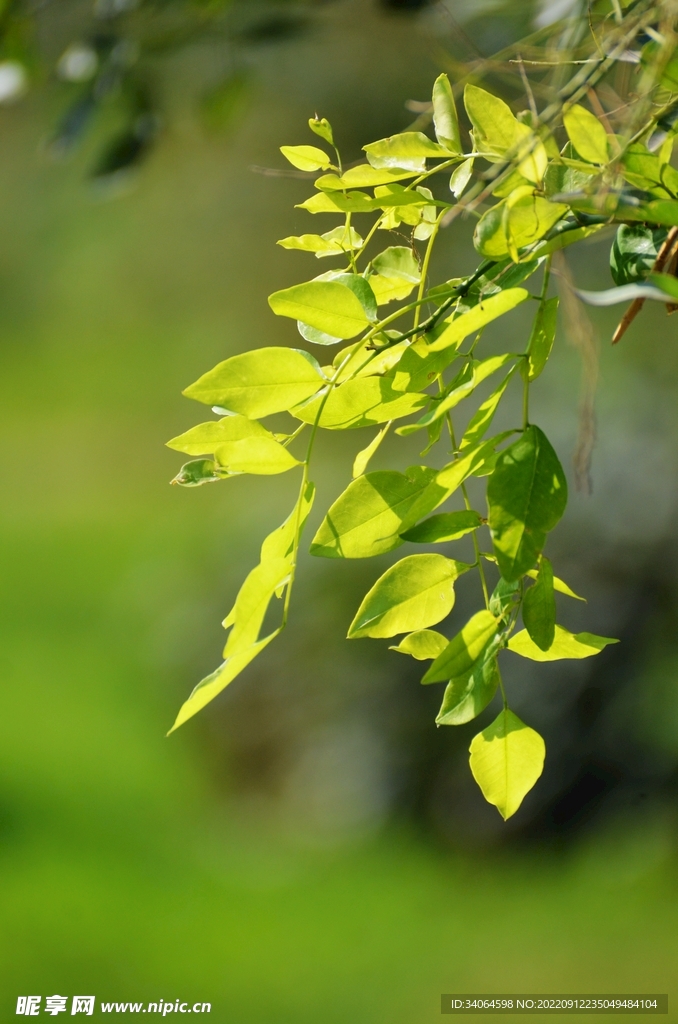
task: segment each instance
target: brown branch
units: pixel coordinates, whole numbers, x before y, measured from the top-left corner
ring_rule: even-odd
[[[671,259],[678,247],[678,227],[672,227],[669,232],[657,255],[651,272],[657,272],[662,270],[667,262]],[[638,298],[631,303],[614,332],[612,339],[612,344],[616,344],[623,336],[643,307],[646,300],[642,298]]]

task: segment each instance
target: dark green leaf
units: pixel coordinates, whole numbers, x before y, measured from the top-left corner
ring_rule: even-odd
[[[488,482],[487,493],[490,529],[501,575],[508,580],[517,580],[533,567],[543,547],[547,533],[553,529],[563,514],[567,501],[567,485],[563,471],[555,452],[542,431],[537,426],[529,426],[520,438],[501,453],[495,469]]]
[[[555,620],[556,612],[553,573],[550,561],[542,555],[538,574],[535,584],[528,588],[523,596],[522,612],[524,624],[531,639],[542,651],[548,651],[553,643],[555,636]]]
[[[667,235],[666,228],[652,228],[642,224],[619,225],[610,253],[610,268],[612,277],[617,287],[643,281],[653,269],[659,250]]]
[[[537,312],[528,346],[528,382],[535,380],[542,372],[550,355],[555,337],[557,322],[557,314],[559,302],[558,296],[541,302]]]
[[[461,676],[451,679],[446,688],[441,707],[436,719],[437,725],[461,725],[476,718],[487,706],[493,698],[499,685],[499,669],[497,663],[497,639],[490,641],[469,672]]]

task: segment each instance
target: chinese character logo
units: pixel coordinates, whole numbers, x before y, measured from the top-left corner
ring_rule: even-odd
[[[19,996],[17,1002],[16,1015],[39,1015],[41,996]]]
[[[95,996],[73,996],[71,1015],[78,1013],[84,1013],[92,1016],[95,1002]]]
[[[59,1013],[66,1012],[67,1006],[67,997],[63,997],[58,995],[55,995],[50,997],[46,997],[45,1004],[45,1012],[54,1016]]]

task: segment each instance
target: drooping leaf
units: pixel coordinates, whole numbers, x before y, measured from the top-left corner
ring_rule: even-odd
[[[398,433],[404,436],[428,426],[436,420],[440,418],[471,394],[480,383],[503,366],[514,357],[510,352],[499,356],[494,356],[482,361],[473,360],[467,367],[468,371],[467,379],[463,379],[443,397],[434,403],[431,409],[415,423],[399,428]]]
[[[487,706],[493,698],[499,685],[499,671],[497,661],[497,641],[490,641],[469,672],[461,676],[451,679],[446,688],[440,710],[436,718],[436,725],[461,725],[476,718]]]
[[[287,558],[293,553],[294,543],[297,532],[300,536],[312,507],[315,495],[315,487],[313,483],[308,482],[303,494],[301,494],[292,511],[283,524],[266,537],[262,544],[260,558],[262,563],[279,558]]]
[[[480,406],[469,422],[460,443],[460,452],[476,444],[481,440],[491,424],[495,413],[516,367],[513,366],[502,382]]]
[[[220,467],[212,460],[199,459],[184,464],[177,475],[172,479],[171,483],[186,487],[194,487],[224,479],[231,475]]]
[[[218,464],[231,472],[265,475],[273,475],[285,472],[300,464],[287,449],[272,437],[251,436],[238,440],[228,441],[217,446],[214,451],[215,459]]]
[[[597,654],[608,645],[619,642],[618,640],[599,636],[586,632],[575,634],[571,633],[563,627],[555,625],[555,638],[548,650],[544,651],[533,642],[526,630],[520,631],[511,638],[508,644],[508,648],[518,654],[532,660],[541,662],[565,659],[583,659]]]
[[[469,182],[471,178],[474,164],[474,158],[469,158],[455,168],[450,178],[449,185],[449,189],[456,198],[460,198]]]
[[[505,821],[519,809],[525,796],[532,788],[542,773],[545,756],[545,744],[540,735],[526,725],[506,707],[500,713],[493,723],[474,738],[470,747],[470,765],[472,773],[486,800],[497,807]]]
[[[490,526],[495,553],[502,576],[508,580],[516,580],[533,567],[543,547],[547,533],[553,529],[563,514],[567,501],[567,485],[562,468],[554,450],[541,430],[534,425],[527,428],[521,437],[500,454],[496,467],[488,482],[487,493]]]
[[[331,166],[331,161],[325,152],[317,147],[306,145],[300,146],[284,146],[280,147],[280,151],[293,166],[303,171],[310,172],[321,169],[325,170]]]
[[[407,556],[388,569],[373,586],[363,600],[348,631],[348,638],[371,637],[390,637],[400,633],[422,630],[441,621],[448,615],[454,604],[454,582],[461,573],[468,570],[469,566],[437,554],[417,554]]]
[[[240,415],[232,415],[216,421],[210,421],[194,426],[184,433],[172,439],[166,443],[169,448],[191,455],[200,455],[213,454],[218,446],[226,443],[250,437],[272,438],[272,434],[259,423]]]
[[[231,682],[237,677],[240,673],[278,634],[277,630],[268,636],[231,656],[226,659],[219,668],[199,682],[187,700],[181,707],[174,723],[168,734],[168,736],[209,703]]]
[[[554,642],[555,634],[555,621],[556,611],[553,574],[551,563],[546,557],[542,556],[536,582],[526,590],[523,598],[522,609],[523,620],[530,639],[544,652],[548,651]]]
[[[390,427],[390,422],[387,422],[385,426],[381,429],[367,447],[363,449],[356,455],[353,466],[352,475],[354,479],[364,474],[368,464],[379,447]]]
[[[441,74],[434,83],[432,96],[433,108],[433,124],[438,141],[444,149],[454,154],[461,154],[463,150],[461,142],[458,118],[453,92],[449,79],[446,74]]]
[[[390,646],[390,650],[409,655],[417,660],[434,660],[447,645],[448,641],[446,637],[436,631],[428,629],[423,629],[412,633],[402,639],[398,646]]]
[[[594,164],[605,164],[609,161],[608,148],[608,138],[604,127],[595,115],[580,105],[575,104],[564,115],[564,125],[569,138],[578,154],[584,161]]]
[[[337,558],[364,558],[390,551],[404,543],[399,534],[414,504],[435,480],[436,470],[414,465],[404,474],[393,471],[379,471],[368,473],[354,480],[330,508],[311,545],[311,554],[322,557]],[[441,487],[438,493],[445,495]]]
[[[422,133],[414,131],[401,133],[369,144],[363,147],[371,166],[378,169],[387,168],[404,169],[422,173],[425,169],[425,162],[427,157],[438,158],[448,158],[454,154],[444,147],[434,142]]]
[[[426,544],[448,542],[458,539],[482,525],[482,519],[478,512],[471,510],[463,510],[455,512],[438,514],[420,523],[406,531],[401,535],[403,539],[412,543]]]
[[[428,402],[430,396],[413,393],[394,392],[388,378],[369,376],[349,380],[333,389],[325,401],[322,396],[290,410],[296,418],[309,423],[315,423],[320,410],[319,426],[326,429],[340,430],[374,425],[407,416],[420,409]]]
[[[481,302],[468,312],[456,317],[450,321],[446,321],[449,325],[439,337],[428,346],[431,351],[439,351],[453,345],[457,345],[470,334],[479,330],[498,317],[503,315],[523,302],[529,297],[529,293],[524,288],[509,288]]]
[[[557,316],[559,301],[557,296],[540,303],[528,345],[528,381],[531,382],[537,378],[543,370],[550,355],[555,337],[557,322]]]
[[[276,591],[288,581],[291,569],[290,561],[286,558],[270,558],[256,566],[247,576],[239,591],[230,617],[233,623],[224,651],[224,657],[228,658],[246,649],[256,642],[270,601]]]
[[[298,320],[297,323],[297,328],[301,336],[310,343],[325,346],[330,346],[338,344],[345,339],[332,336]]]
[[[555,591],[562,593],[574,599],[586,602],[586,599],[578,595],[562,580],[555,575],[553,578],[553,586]],[[533,579],[537,578],[538,574],[537,570],[529,570],[526,575]]]
[[[488,611],[484,610],[473,615],[460,632],[451,640],[443,651],[436,659],[423,678],[422,683],[426,684],[461,677],[470,672],[486,646],[497,633],[499,620]]]
[[[254,419],[261,418],[287,409],[291,406],[312,396],[325,383],[317,367],[307,354],[295,349],[280,347],[265,347],[234,356],[220,363],[182,392],[188,397],[209,405],[215,405]]]
[[[312,281],[275,292],[268,299],[270,307],[276,315],[290,317],[296,320],[300,320],[332,336],[349,339],[360,333],[370,324],[361,303],[353,291],[343,283],[335,281]]]

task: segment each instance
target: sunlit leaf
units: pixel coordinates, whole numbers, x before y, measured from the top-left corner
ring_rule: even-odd
[[[569,138],[580,157],[585,161],[595,164],[605,164],[609,161],[608,148],[608,137],[605,129],[597,117],[581,105],[576,104],[564,113],[564,124]]]
[[[449,185],[449,189],[456,198],[460,198],[471,179],[474,162],[474,158],[469,158],[455,168],[450,178]]]
[[[417,285],[422,278],[418,262],[411,248],[404,246],[393,246],[386,249],[375,257],[372,261],[372,266],[382,277],[406,281]]]
[[[347,170],[340,176],[333,174],[325,175],[315,181],[316,188],[329,191],[355,189],[366,187],[373,187],[399,181],[416,176],[417,171],[374,167],[369,164],[362,164]]]
[[[451,345],[457,345],[468,335],[477,331],[495,319],[514,308],[530,297],[526,289],[520,288],[509,288],[484,300],[467,312],[462,314],[447,322],[449,324],[441,335],[429,345],[430,351],[439,351]]]
[[[434,83],[432,96],[433,108],[433,124],[438,141],[444,149],[455,154],[461,154],[463,150],[461,142],[458,118],[453,92],[449,79],[446,74],[441,74]]]
[[[553,586],[555,591],[562,593],[574,599],[586,602],[586,599],[578,595],[562,580],[555,575],[553,578]],[[535,569],[527,571],[526,575],[533,579],[537,579],[538,573]]]
[[[469,422],[460,443],[460,451],[478,443],[489,428],[501,399],[516,368],[514,365],[502,382],[480,406]]]
[[[246,649],[256,642],[269,604],[275,592],[289,579],[291,568],[289,558],[270,558],[256,566],[247,576],[239,591],[231,616],[233,624],[224,651],[224,657],[228,658]]]
[[[479,384],[503,366],[514,357],[510,352],[500,356],[496,356],[480,361],[475,360],[468,364],[469,372],[469,379],[463,380],[439,401],[435,403],[431,410],[415,423],[399,429],[398,433],[405,436],[427,426],[444,415],[472,393]]]
[[[517,579],[533,567],[542,549],[548,532],[553,529],[563,514],[567,501],[567,485],[562,468],[554,450],[541,430],[534,425],[527,428],[521,437],[500,454],[496,467],[488,482],[487,493],[490,526],[495,553],[502,576],[509,581]]]
[[[401,535],[403,539],[412,543],[426,544],[447,542],[456,540],[478,528],[483,523],[480,514],[472,510],[462,510],[455,512],[438,514],[420,523],[406,531]]]
[[[326,118],[311,118],[308,122],[310,128],[314,133],[322,138],[332,146],[334,142],[332,127]]]
[[[486,800],[495,806],[505,820],[512,816],[519,808],[525,796],[532,788],[542,773],[545,756],[545,743],[538,733],[524,724],[512,711],[505,707],[493,723],[474,738],[470,747],[470,764],[472,773]]]
[[[559,302],[558,297],[553,297],[540,304],[537,313],[528,345],[528,378],[530,382],[536,379],[542,372],[550,355],[555,337],[557,322],[557,314]]]
[[[232,415],[216,421],[210,421],[194,426],[184,433],[172,439],[166,443],[169,448],[191,455],[213,454],[218,446],[225,443],[251,437],[272,438],[272,434],[259,423],[240,415]]]
[[[354,479],[364,474],[368,464],[379,447],[390,427],[389,421],[377,434],[367,447],[362,450],[356,455],[353,466],[352,475]]]
[[[426,158],[448,158],[454,154],[443,146],[435,143],[422,133],[417,131],[401,133],[369,144],[363,148],[372,167],[379,169],[386,168],[403,169],[418,172],[424,172]]]
[[[307,354],[295,349],[280,347],[265,347],[237,355],[220,363],[182,392],[188,397],[209,405],[214,405],[256,419],[281,411],[313,395],[325,383],[318,368]],[[350,296],[363,311],[355,297],[349,292]]]
[[[316,147],[307,145],[300,146],[284,146],[280,147],[280,151],[293,166],[303,171],[310,172],[321,169],[325,170],[331,166],[331,160],[324,151]]]
[[[548,650],[544,651],[531,639],[526,629],[519,632],[512,637],[507,645],[509,649],[526,658],[541,662],[565,659],[581,659],[596,655],[608,645],[620,642],[615,639],[598,636],[587,632],[573,634],[563,627],[555,625],[555,638]]]
[[[336,281],[311,281],[272,293],[268,300],[274,313],[304,322],[327,334],[342,338],[351,338],[358,334],[368,326],[369,322],[362,305],[352,290],[344,284]]]
[[[408,520],[408,515],[417,500],[436,479],[436,470],[414,465],[404,474],[394,471],[375,471],[355,479],[330,508],[311,544],[311,555],[332,558],[364,558],[390,551],[404,543],[399,534]],[[445,491],[438,489],[444,497]]]
[[[457,356],[457,349],[462,339],[447,346],[442,351],[431,351],[431,346],[423,339],[419,339],[406,349],[398,363],[393,376],[393,389],[397,391],[422,391],[431,385],[435,380]]]
[[[445,690],[442,704],[436,719],[437,725],[461,725],[476,718],[487,706],[493,698],[499,685],[499,671],[497,663],[497,641],[491,640],[468,673],[450,680]]]
[[[229,441],[216,447],[214,452],[217,463],[232,472],[266,475],[272,475],[285,472],[301,463],[293,457],[290,452],[272,437],[251,436],[238,440]]]
[[[502,100],[483,89],[471,84],[467,84],[464,93],[464,104],[474,129],[476,148],[484,154],[488,153],[500,157],[512,148],[516,140],[517,121],[507,104]]]
[[[290,410],[295,417],[307,423],[315,423],[319,413],[318,426],[327,429],[340,430],[375,425],[410,415],[424,406],[428,400],[428,395],[394,392],[388,378],[370,376],[356,378],[334,388],[326,398],[320,397]]]
[[[498,631],[498,619],[488,611],[484,610],[473,615],[460,632],[451,640],[443,651],[436,659],[421,681],[426,684],[461,677],[470,672],[486,646]]]
[[[177,475],[172,479],[171,483],[185,487],[194,487],[219,481],[231,475],[211,460],[200,459],[189,462],[183,465]]]
[[[294,508],[284,523],[265,538],[261,547],[260,562],[264,562],[280,558],[286,558],[292,554],[297,531],[301,534],[312,507],[315,495],[314,483],[308,482],[303,493],[295,504]]]
[[[407,556],[388,569],[373,586],[363,600],[348,631],[348,638],[371,637],[390,637],[400,633],[422,630],[441,621],[448,615],[454,604],[454,582],[461,573],[467,571],[469,566],[437,554],[417,554]]]
[[[400,301],[408,297],[416,286],[416,284],[409,281],[407,279],[395,277],[384,277],[379,274],[372,274],[369,278],[369,283],[375,295],[378,307],[393,301]]]
[[[428,629],[424,629],[412,633],[402,639],[398,646],[392,646],[388,649],[409,655],[417,660],[434,660],[447,645],[448,641],[446,637],[436,631]]]

